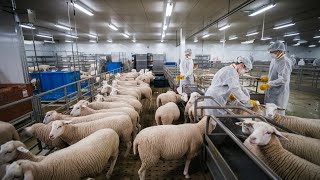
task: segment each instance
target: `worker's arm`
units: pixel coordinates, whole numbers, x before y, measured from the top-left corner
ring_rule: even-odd
[[[186,76],[189,76],[193,74],[193,67],[194,63],[193,65],[193,60],[187,60],[190,61],[189,64],[188,70],[186,74],[188,75]]]
[[[250,97],[249,97],[242,91],[241,86],[239,81],[240,80],[234,77],[231,77],[227,79],[227,83],[231,92],[239,101],[243,103],[249,101],[250,99]]]
[[[283,85],[287,82],[290,81],[291,67],[290,62],[286,61],[285,62],[283,67],[279,67],[277,68],[278,72],[278,78],[272,81],[269,81],[268,84],[272,87],[277,87]]]

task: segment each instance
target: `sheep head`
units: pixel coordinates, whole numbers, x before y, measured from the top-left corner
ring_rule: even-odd
[[[279,107],[273,103],[266,103],[265,108],[266,108],[265,112],[267,117],[270,118],[272,118],[273,119],[275,114],[277,113],[277,110],[286,110],[284,109]]]
[[[29,165],[30,161],[28,160],[20,160],[16,161],[11,164],[6,166],[6,173],[2,180],[10,180],[14,179],[21,180],[34,180],[34,178],[31,170],[30,169]]]
[[[71,124],[72,122],[72,121],[56,120],[58,121],[54,121],[51,126],[51,130],[49,135],[49,139],[53,140],[60,136],[64,133],[65,129],[65,125]]]
[[[98,102],[103,102],[104,100],[104,96],[100,94],[97,94],[95,97],[95,101]]]
[[[76,116],[80,116],[81,111],[80,107],[82,106],[86,106],[90,103],[87,101],[80,100],[82,101],[81,103],[80,101],[76,104],[75,104],[71,112],[70,111],[70,115],[75,117]]]
[[[137,72],[136,69],[132,69],[131,72]]]
[[[50,111],[49,110],[46,114],[44,120],[43,118],[43,123],[46,124],[47,124],[52,121],[56,120],[56,118],[58,114],[58,112],[54,110]]]
[[[4,144],[1,145],[0,154],[0,164],[7,163],[11,162],[11,161],[15,160],[18,155],[18,153],[29,153],[29,151],[23,143],[19,141],[9,141]]]
[[[254,121],[250,120],[246,120],[241,122],[236,122],[235,124],[242,127],[242,132],[246,135],[250,135],[253,131],[253,125]]]
[[[264,122],[254,122],[253,120],[253,130],[252,134],[248,137],[251,144],[255,144],[263,146],[268,144],[270,141],[273,134],[279,137],[281,137],[287,140],[288,139],[284,136],[283,136],[281,132],[280,132],[274,127]]]
[[[182,101],[187,102],[188,100],[188,95],[186,93],[182,93],[180,96]]]
[[[188,102],[188,103],[193,104],[197,98],[198,99],[201,95],[199,93],[195,92],[193,92],[192,94],[191,92],[190,98]]]

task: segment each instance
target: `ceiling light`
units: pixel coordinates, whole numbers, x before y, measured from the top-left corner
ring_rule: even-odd
[[[270,37],[264,37],[260,39],[263,40],[263,41],[273,39]]]
[[[195,43],[198,42],[198,39],[195,39],[194,41]]]
[[[250,16],[254,16],[259,14],[276,6],[276,4],[268,4],[270,5],[266,5],[261,7],[256,10],[254,10],[254,12],[248,15]]]
[[[72,43],[74,41],[66,40],[65,41],[65,42],[70,43]]]
[[[298,43],[303,44],[303,43],[307,43],[308,41],[303,40],[299,40]]]
[[[299,35],[301,33],[288,33],[290,34],[285,34],[284,37],[295,36],[295,35]]]
[[[127,38],[129,38],[129,35],[125,33],[122,33],[123,36]]]
[[[316,47],[316,45],[310,45],[307,47]]]
[[[32,26],[34,25],[29,25],[22,24],[18,25],[23,28],[32,29],[36,29],[36,28]]]
[[[50,40],[52,41],[46,40],[44,40],[44,43],[55,43],[55,41],[54,41]]]
[[[206,38],[210,36],[210,34],[205,34],[207,35],[202,36],[202,38]]]
[[[70,30],[72,29],[69,27],[64,26],[57,24],[55,24],[55,26],[61,29]]]
[[[251,44],[255,41],[253,40],[255,39],[251,40],[241,42],[241,44]]]
[[[231,36],[230,35],[229,40],[234,40],[239,38],[236,36]]]
[[[254,33],[249,33],[245,35],[247,36],[251,36],[259,34],[259,32],[252,32]]]
[[[47,38],[52,38],[52,35],[40,34],[36,34],[36,36]]]
[[[93,38],[97,38],[97,35],[88,34],[88,36]]]
[[[97,43],[97,41],[95,40],[91,40],[88,42]]]
[[[316,38],[320,38],[320,35],[316,35],[318,36],[314,36],[313,38],[318,39]]]
[[[171,16],[171,15],[173,8],[173,3],[167,3],[166,12],[166,16]]]
[[[73,35],[67,34],[65,34],[65,36],[73,38],[78,38],[78,37]]]
[[[167,25],[164,25],[163,28],[164,32],[167,28]]]
[[[112,43],[114,41],[110,40],[107,40],[107,42]]]
[[[76,3],[73,3],[74,7],[81,11],[90,16],[93,16],[94,14],[85,8],[80,5]]]
[[[299,46],[301,44],[299,43],[295,43],[297,44],[293,44],[292,46]]]
[[[162,44],[164,42],[162,38],[161,41]]]
[[[290,24],[285,24],[276,26],[272,29],[281,29],[287,27],[289,27],[295,25],[295,23],[288,23]]]
[[[117,31],[119,29],[117,27],[111,24],[108,24],[109,27],[114,30]]]
[[[294,41],[299,41],[301,39],[297,37],[292,40]]]
[[[131,41],[135,43],[137,41],[134,39]]]
[[[220,42],[223,43],[226,41],[225,39],[221,39]]]
[[[230,27],[230,25],[228,24],[218,29],[221,31],[224,30]]]

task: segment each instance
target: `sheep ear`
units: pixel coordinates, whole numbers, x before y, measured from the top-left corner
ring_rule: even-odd
[[[243,126],[245,124],[242,122],[236,122],[235,124],[239,126]]]
[[[31,152],[29,150],[21,146],[17,147],[17,149],[19,152],[26,153]]]
[[[28,170],[24,172],[24,180],[34,180],[33,174],[32,174],[31,170]]]
[[[243,122],[243,126],[244,125],[248,127],[253,127],[253,126],[255,122]]]
[[[275,136],[276,134],[277,136],[282,138],[288,141],[290,140],[288,139],[279,131],[275,128],[274,129]]]
[[[71,124],[73,122],[71,121],[63,121],[63,124],[66,125]]]

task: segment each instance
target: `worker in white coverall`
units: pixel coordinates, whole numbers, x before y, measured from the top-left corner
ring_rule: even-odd
[[[278,41],[268,47],[268,51],[270,52],[272,59],[271,63],[269,68],[268,81],[266,84],[262,84],[260,87],[261,90],[266,90],[265,95],[265,103],[272,103],[276,104],[279,108],[285,109],[287,106],[289,98],[290,88],[290,79],[292,68],[291,64],[291,60],[286,56],[285,51],[285,46],[282,42]],[[281,110],[283,111],[279,111],[279,113],[284,115],[286,110]]]
[[[186,84],[194,84],[193,67],[194,66],[192,58],[192,51],[191,49],[187,49],[185,52],[185,59],[182,59],[181,63],[180,61],[180,75],[184,76],[182,77],[184,78],[180,80],[180,84],[177,90],[179,94],[182,94],[182,86]]]
[[[211,99],[205,99],[206,106],[225,106],[231,94],[233,94],[241,104],[247,107],[252,107],[253,105],[250,101],[250,96],[248,91],[244,91],[240,84],[239,75],[243,75],[244,73],[249,72],[252,68],[252,63],[249,58],[242,57],[238,57],[236,62],[228,66],[222,68],[215,74],[210,86],[204,95],[213,97],[217,102],[216,102]],[[223,110],[213,109],[207,109],[206,112],[207,115],[221,115],[227,112]]]

